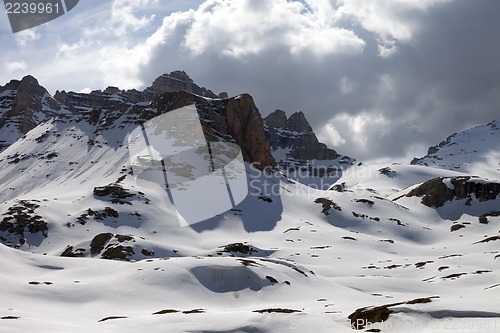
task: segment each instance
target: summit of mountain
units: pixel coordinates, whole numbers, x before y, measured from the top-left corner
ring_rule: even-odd
[[[163,74],[154,80],[153,84],[142,91],[134,89],[126,90],[122,90],[117,87],[110,86],[103,90],[94,90],[89,93],[81,93],[61,91],[56,91],[54,97],[74,109],[79,110],[83,108],[106,108],[123,103],[127,104],[136,103],[147,103],[151,101],[156,97],[167,92],[185,91],[203,97],[215,99],[219,97],[229,97],[224,92],[217,95],[207,88],[198,86],[189,76],[185,71],[174,71],[169,74]]]
[[[270,143],[272,151],[277,163],[285,173],[293,179],[322,188],[327,187],[336,181],[341,175],[343,171],[353,165],[355,160],[349,157],[338,154],[335,150],[328,148],[326,144],[320,143],[305,115],[302,111],[295,112],[288,118],[286,112],[278,109],[270,114],[264,120],[265,124],[265,133]]]
[[[164,92],[150,100],[135,102],[117,87],[85,94],[59,92],[54,100],[29,77],[9,83],[0,92],[2,116],[9,111],[14,120],[27,113],[32,120],[23,135],[21,123],[12,122],[0,128],[1,135],[20,125],[16,140],[0,152],[0,276],[0,321],[8,332],[45,331],[97,332],[107,330],[136,333],[138,326],[150,332],[176,331],[231,332],[292,332],[301,327],[313,327],[321,332],[346,331],[365,326],[367,331],[392,330],[403,333],[410,325],[420,333],[431,327],[459,327],[472,317],[476,328],[494,328],[498,318],[499,272],[498,236],[500,193],[499,181],[476,174],[477,169],[452,170],[422,165],[376,165],[347,163],[335,184],[328,189],[310,185],[317,166],[341,167],[342,156],[319,144],[302,112],[288,117],[280,110],[263,119],[251,96],[243,94],[229,98],[211,98],[184,91]],[[193,111],[208,142],[231,141],[242,148],[246,196],[231,207],[194,224],[181,225],[179,202],[167,196],[170,186],[186,193],[184,209],[205,213],[222,200],[220,193],[233,194],[234,172],[218,169],[220,178],[203,179],[196,168],[185,161],[193,155],[183,154],[176,160],[152,158],[159,151],[141,149],[139,158],[150,158],[153,175],[166,175],[166,166],[178,167],[182,174],[201,183],[195,191],[189,181],[165,184],[165,179],[141,179],[134,170],[131,151],[139,136],[129,135],[156,128],[149,125],[185,106]],[[455,141],[460,134],[438,148],[443,160],[498,149],[496,123],[491,123],[465,141]],[[493,173],[498,171],[499,155],[494,152],[483,166]],[[168,128],[189,134],[195,130],[190,121]],[[326,159],[303,160],[309,152],[302,147],[319,150]],[[134,91],[137,100],[145,96],[143,92]],[[297,176],[290,170],[306,171]],[[214,170],[214,163],[202,171]],[[252,168],[251,162],[263,169]]]
[[[500,151],[500,119],[496,119],[486,124],[480,125],[452,134],[438,144],[430,147],[426,155],[420,158],[414,158],[410,164],[429,166],[437,168],[453,170],[476,175],[484,176],[493,179],[500,180],[500,165],[499,161]]]
[[[4,86],[0,86],[0,151],[4,150],[22,136],[42,122],[46,121],[50,118],[67,112],[65,105],[56,100],[38,82],[33,76],[28,75],[20,80],[12,80]]]

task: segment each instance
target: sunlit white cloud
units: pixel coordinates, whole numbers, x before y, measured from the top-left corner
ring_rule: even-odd
[[[337,149],[337,148],[341,147],[347,143],[347,140],[342,137],[340,133],[336,127],[334,122],[329,122],[322,128],[321,128],[318,134],[318,138],[323,142],[324,142]]]
[[[355,0],[139,0],[84,0],[68,15],[20,34],[0,34],[0,60],[4,65],[4,71],[0,71],[0,85],[26,74],[34,75],[52,94],[57,89],[88,91],[112,85],[125,89],[132,88],[143,89],[162,73],[184,69],[197,83],[217,92],[226,91],[230,94],[251,93],[263,116],[279,108],[291,113],[302,109],[320,138],[344,154],[363,160],[386,156],[401,158],[442,140],[446,135],[476,123],[489,121],[497,115],[500,102],[499,66],[500,44],[492,43],[500,26],[495,15],[500,9],[500,1],[481,2],[442,0],[389,0],[377,1]]]
[[[159,0],[115,0],[112,5],[111,22],[113,23],[114,31],[117,35],[121,35],[139,30],[149,25],[155,17],[155,14],[143,15],[137,14],[142,12],[147,11],[148,7],[158,4]]]
[[[17,71],[25,71],[27,68],[27,64],[23,61],[13,61],[15,62],[10,62],[6,64],[6,69],[9,74],[12,74],[16,72]]]
[[[419,30],[421,23],[417,16],[418,12],[425,12],[436,6],[449,2],[454,0],[391,0],[377,1],[355,0],[337,0],[339,7],[337,11],[337,16],[351,19],[358,23],[365,29],[378,35],[379,49],[380,56],[387,57],[397,52],[397,42],[409,42]]]
[[[20,48],[24,48],[34,41],[35,41],[40,38],[40,34],[38,32],[37,28],[33,28],[28,30],[24,30],[18,33],[16,33],[15,38],[17,44]]]
[[[366,43],[352,31],[336,26],[332,19],[327,19],[328,15],[333,9],[331,5],[322,5],[312,6],[313,1],[309,1],[313,10],[307,10],[303,3],[296,1],[253,1],[249,0],[235,1],[208,0],[188,17],[189,28],[184,38],[183,47],[196,56],[208,52],[214,52],[233,57],[240,57],[249,54],[257,54],[270,48],[283,47],[293,54],[308,52],[321,56],[328,54],[340,52],[360,52]]]

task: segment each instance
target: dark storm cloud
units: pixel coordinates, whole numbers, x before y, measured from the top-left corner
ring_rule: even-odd
[[[178,30],[167,44],[156,48],[144,71],[143,82],[150,82],[161,68],[166,70],[184,69],[199,83],[217,91],[227,91],[232,95],[247,91],[253,95],[261,111],[265,115],[279,108],[291,113],[302,109],[323,140],[339,144],[338,151],[364,160],[382,157],[407,158],[412,154],[425,154],[425,148],[441,140],[449,134],[475,124],[484,123],[498,117],[500,96],[500,44],[496,35],[500,28],[500,21],[495,18],[500,11],[500,2],[491,0],[472,1],[462,0],[437,5],[427,10],[400,10],[401,18],[412,23],[413,30],[410,38],[396,38],[378,31],[352,18],[343,20],[343,26],[365,42],[358,50],[316,53],[306,49],[294,54],[287,45],[278,41],[266,44],[257,51],[233,57],[220,51],[232,39],[234,30],[228,29],[228,34],[222,29],[217,30],[219,37],[207,36],[207,44],[218,40],[223,42],[215,47],[207,46],[197,55],[190,54],[188,45],[177,47],[185,42],[195,16],[175,26]],[[397,50],[385,58],[380,54],[381,39],[387,39]],[[343,140],[328,136],[333,133],[327,130],[329,121]],[[279,31],[274,37],[284,36]]]
[[[155,0],[115,0],[95,11],[91,7],[102,3],[96,0],[90,0],[80,6],[70,24],[62,19],[25,35],[0,35],[0,40],[6,48],[0,55],[5,68],[0,74],[3,83],[26,74],[35,75],[52,93],[58,90],[104,89],[109,84],[125,89],[146,87],[160,74],[183,69],[199,84],[218,92],[226,91],[231,95],[247,92],[253,96],[262,114],[266,115],[278,108],[291,113],[303,110],[320,138],[340,152],[364,161],[381,157],[409,160],[414,155],[424,155],[427,148],[452,133],[499,117],[500,93],[500,45],[498,41],[500,0],[391,0],[377,1],[355,0],[225,0],[197,0],[164,2]]]

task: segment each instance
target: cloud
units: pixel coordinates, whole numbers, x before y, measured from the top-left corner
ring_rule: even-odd
[[[324,142],[335,148],[337,148],[343,146],[347,141],[343,138],[333,122],[330,122],[324,126],[318,134],[318,137]]]
[[[17,44],[20,48],[24,48],[29,45],[30,45],[31,42],[35,41],[40,38],[40,34],[38,33],[37,28],[32,28],[34,29],[24,30],[20,32],[15,35],[15,39]]]
[[[299,54],[303,52],[310,52],[319,56],[335,53],[351,53],[361,52],[364,46],[364,41],[351,31],[335,25],[334,21],[325,18],[325,12],[334,12],[333,6],[327,1],[323,1],[323,6],[313,6],[309,8],[296,1],[256,1],[248,0],[234,1],[208,0],[192,13],[190,27],[186,32],[182,46],[194,56],[212,52],[236,58],[240,58],[250,54],[258,54],[270,48],[282,47],[292,54]]]
[[[420,14],[427,12],[435,6],[450,2],[451,0],[392,0],[376,1],[354,0],[338,0],[339,7],[336,14],[340,19],[351,20],[359,24],[367,31],[374,33],[378,36],[379,52],[380,56],[387,57],[397,51],[397,42],[409,42],[419,30],[421,25]]]
[[[27,65],[25,62],[21,61],[13,61],[15,62],[10,62],[6,64],[6,69],[8,73],[12,75],[14,73],[18,71],[23,71],[27,69]]]
[[[386,0],[376,1],[354,0],[229,0],[115,1],[86,0],[69,14],[33,30],[27,35],[9,38],[0,34],[0,43],[6,46],[0,57],[13,70],[0,73],[1,81],[8,82],[12,73],[34,75],[52,92],[58,89],[79,91],[86,88],[103,89],[109,84],[124,88],[145,88],[160,74],[180,69],[185,70],[197,83],[217,92],[226,91],[231,95],[247,92],[251,93],[264,116],[278,108],[291,113],[302,109],[322,140],[338,148],[339,152],[364,161],[381,157],[409,160],[410,154],[423,155],[428,146],[435,144],[451,133],[479,123],[486,123],[497,116],[500,103],[500,44],[495,42],[500,28],[496,13],[500,12],[500,1],[432,0]]]
[[[154,14],[138,16],[137,12],[143,12],[151,6],[158,4],[158,0],[122,0],[118,1],[114,1],[112,5],[111,20],[114,26],[114,32],[118,35],[123,35],[127,33],[139,30],[149,25],[153,20],[155,16]]]

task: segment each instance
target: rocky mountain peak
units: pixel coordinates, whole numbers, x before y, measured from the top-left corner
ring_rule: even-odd
[[[266,125],[269,127],[278,128],[282,128],[286,125],[287,119],[286,112],[278,109],[270,114],[265,118]]]
[[[295,173],[300,169],[305,169],[307,176],[301,181],[309,182],[318,176],[321,178],[325,176],[332,175],[329,181],[334,181],[340,177],[341,172],[338,171],[353,164],[353,160],[347,156],[341,156],[334,150],[329,148],[323,143],[319,142],[310,124],[302,111],[295,112],[288,119],[284,110],[276,110],[270,114],[264,119],[265,123],[265,132],[277,163],[291,178],[298,179],[291,173]],[[328,182],[323,178],[321,187]]]
[[[266,135],[271,143],[271,147],[275,150],[280,149],[290,149],[288,157],[301,162],[305,162],[314,159],[324,160],[331,159],[336,159],[339,155],[332,149],[327,148],[324,144],[320,143],[313,131],[303,112],[300,111],[293,114],[287,119],[285,111],[277,110],[267,116],[264,120],[266,124]]]
[[[12,80],[4,86],[0,86],[0,93],[4,93],[7,91],[15,91],[15,95],[21,97],[26,95],[30,95],[34,97],[42,97],[47,91],[43,87],[39,85],[37,79],[30,75],[28,75],[19,80]]]
[[[156,96],[166,92],[181,91],[186,91],[198,95],[211,98],[217,98],[217,95],[210,90],[203,87],[198,86],[189,76],[186,72],[182,71],[174,71],[169,74],[164,74],[157,78],[150,87],[149,87],[143,92]]]
[[[21,135],[25,134],[36,126],[41,122],[46,120],[57,114],[62,107],[59,103],[52,98],[45,88],[41,86],[33,76],[29,75],[19,80],[13,80],[4,86],[0,86],[0,151],[2,151],[7,147],[18,139]]]
[[[248,94],[243,94],[227,99],[209,99],[184,91],[166,92],[159,96],[154,100],[152,105],[161,113],[171,111],[188,105],[195,104],[197,108],[206,138],[210,141],[227,141],[236,143],[241,149],[244,160],[250,163],[261,169],[269,167],[275,167],[276,163],[272,155],[269,144],[264,135],[264,123],[259,111],[254,102],[253,98]]]
[[[54,97],[68,106],[69,109],[76,110],[86,108],[101,109],[113,107],[123,103],[137,103],[150,102],[156,97],[168,92],[185,91],[197,95],[209,98],[218,99],[228,98],[227,92],[221,92],[218,96],[207,88],[198,86],[189,76],[185,71],[174,71],[169,74],[164,74],[155,79],[151,86],[142,91],[134,89],[126,90],[122,90],[117,87],[109,86],[104,90],[94,90],[89,93],[80,93],[61,91],[57,91]]]
[[[290,116],[285,125],[284,128],[286,130],[298,132],[313,132],[313,130],[302,111],[298,111]]]

